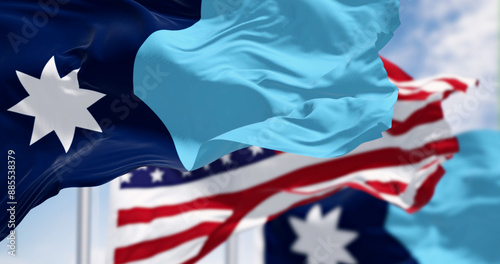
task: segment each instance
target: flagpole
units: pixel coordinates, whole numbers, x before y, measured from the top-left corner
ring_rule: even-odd
[[[238,254],[237,256],[238,250],[238,235],[236,234],[234,234],[230,236],[226,243],[226,264],[237,264]]]
[[[79,188],[78,191],[77,231],[77,264],[90,264],[90,220],[91,222],[90,213],[90,203],[91,201],[90,188]]]

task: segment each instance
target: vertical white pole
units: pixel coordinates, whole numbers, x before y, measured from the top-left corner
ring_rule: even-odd
[[[90,214],[91,192],[90,188],[78,188],[78,197],[77,230],[77,264],[90,264],[90,228],[91,219]]]
[[[238,254],[237,256],[238,248],[238,235],[236,234],[231,235],[229,238],[226,242],[226,264],[237,264]]]

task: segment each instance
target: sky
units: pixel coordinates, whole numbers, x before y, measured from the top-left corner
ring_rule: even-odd
[[[400,11],[401,25],[396,32],[395,36],[380,53],[400,66],[415,78],[422,78],[440,74],[448,74],[480,79],[480,91],[472,91],[466,95],[456,95],[444,104],[446,116],[458,115],[460,122],[450,122],[455,133],[481,128],[497,129],[497,104],[498,96],[496,91],[498,68],[498,1],[484,0],[451,0],[441,1],[423,0],[419,1],[409,0],[402,0]],[[488,94],[491,96],[479,96],[479,94]]]
[[[497,1],[487,0],[402,0],[400,11],[401,25],[388,45],[381,51],[382,55],[399,65],[415,78],[421,78],[441,74],[450,74],[479,79],[481,83],[479,90],[463,95],[453,95],[445,105],[446,116],[454,120],[452,126],[455,133],[476,129],[494,129],[498,128],[497,101],[499,97],[497,92],[498,54],[498,7]],[[17,234],[17,257],[12,257],[7,254],[6,240],[2,241],[4,254],[0,254],[0,263],[13,264],[69,264],[76,263],[76,216],[77,192],[75,188],[63,190],[57,195],[31,211],[16,230]],[[108,223],[109,184],[92,188],[92,219],[91,264],[104,264],[106,252],[106,234]],[[239,243],[239,264],[256,263],[252,239],[254,232],[250,231],[237,238],[244,243]],[[216,252],[200,263],[223,263],[224,247],[220,247]]]

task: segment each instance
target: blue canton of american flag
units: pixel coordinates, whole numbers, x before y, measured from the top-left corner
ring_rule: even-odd
[[[464,91],[476,85],[476,80],[446,76],[415,80],[391,62],[384,61],[389,77],[399,88],[399,97],[394,111],[392,128],[383,133],[381,139],[365,143],[346,155],[335,158],[317,158],[273,151],[253,146],[227,155],[208,165],[192,172],[183,172],[153,167],[142,167],[123,176],[112,183],[111,198],[111,222],[108,258],[108,263],[119,264],[173,263],[194,264],[226,240],[231,234],[264,224],[290,209],[325,198],[346,187],[352,187],[394,204],[410,212],[415,212],[429,201],[439,180],[444,173],[442,164],[458,151],[458,142],[444,118],[441,102],[455,91]],[[318,215],[317,210],[310,217]]]
[[[265,149],[255,146],[251,146],[251,147],[240,150],[233,153],[227,154],[218,160],[199,169],[192,171],[184,172],[167,168],[151,167],[141,167],[122,176],[120,181],[121,183],[120,187],[123,189],[130,188],[148,188],[162,186],[168,186],[185,183],[207,177],[212,175],[221,173],[263,160],[271,156],[276,155],[276,151]]]

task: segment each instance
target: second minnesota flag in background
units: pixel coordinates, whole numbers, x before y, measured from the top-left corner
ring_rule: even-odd
[[[485,264],[500,263],[500,256],[497,252],[500,241],[499,233],[500,187],[500,167],[498,160],[500,153],[500,134],[496,131],[471,131],[457,136],[461,151],[444,165],[446,173],[436,189],[436,193],[428,205],[415,214],[409,214],[396,207],[358,191],[350,189],[346,189],[323,200],[293,209],[271,221],[263,228],[265,242],[264,263],[269,264],[333,263],[360,264],[428,264],[443,263],[466,264]]]

